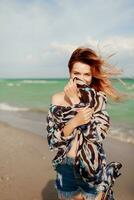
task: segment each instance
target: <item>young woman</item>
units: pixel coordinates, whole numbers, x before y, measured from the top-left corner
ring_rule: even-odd
[[[59,150],[53,160],[53,165],[56,172],[56,177],[55,186],[57,190],[59,199],[62,200],[94,200],[105,199],[112,200],[114,199],[113,195],[112,186],[116,178],[120,175],[118,171],[121,167],[121,164],[117,162],[106,163],[106,157],[102,143],[108,132],[110,125],[110,119],[106,109],[107,99],[107,95],[114,100],[121,99],[118,93],[112,86],[108,76],[112,74],[112,71],[107,71],[103,68],[109,66],[94,50],[87,48],[77,48],[72,54],[68,64],[70,77],[69,81],[62,92],[54,94],[48,111],[47,120],[47,130],[48,134],[47,137],[49,146],[51,150]]]

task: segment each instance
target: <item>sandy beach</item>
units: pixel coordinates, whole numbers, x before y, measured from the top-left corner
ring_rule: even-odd
[[[56,152],[52,152],[49,150],[46,138],[21,129],[12,127],[5,123],[0,122],[0,127],[0,200],[57,200],[57,195],[54,187],[54,183],[55,173],[51,165],[51,161],[54,156]],[[107,154],[108,160],[113,161],[120,161],[123,165],[122,171],[122,175],[116,182],[114,188],[116,200],[130,200],[134,199],[134,185],[133,183],[134,179],[134,175],[133,171],[134,167],[134,145],[123,142],[118,141],[108,137],[105,139],[104,146]]]

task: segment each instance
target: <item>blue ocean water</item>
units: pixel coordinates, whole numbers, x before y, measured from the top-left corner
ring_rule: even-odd
[[[21,112],[25,113],[33,111],[35,113],[43,113],[47,112],[48,107],[51,102],[51,97],[54,93],[58,92],[63,91],[64,87],[68,81],[68,79],[33,79],[35,80],[29,79],[15,79],[11,80],[0,80],[0,112],[10,112],[14,113]],[[127,93],[130,97],[126,101],[119,103],[111,102],[110,99],[108,100],[107,109],[111,118],[112,123],[114,128],[112,136],[118,139],[123,140],[130,142],[133,142],[134,136],[134,99],[134,79],[123,79],[123,84],[117,80],[112,80],[115,87],[120,91]]]

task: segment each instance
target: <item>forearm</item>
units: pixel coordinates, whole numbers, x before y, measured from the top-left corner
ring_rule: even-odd
[[[66,124],[63,129],[64,136],[66,137],[70,135],[77,126],[75,121],[74,118],[73,118],[69,120]]]
[[[66,137],[70,135],[77,126],[77,125],[74,118],[73,118],[69,120],[66,124],[63,129],[64,136]],[[74,104],[76,104],[80,102],[80,100],[78,99],[71,99],[71,103]]]

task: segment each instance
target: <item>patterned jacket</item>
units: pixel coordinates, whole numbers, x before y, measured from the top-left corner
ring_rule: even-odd
[[[48,143],[51,151],[54,149],[58,151],[55,157],[52,161],[54,168],[64,160],[71,147],[71,142],[77,134],[77,151],[75,159],[75,166],[78,171],[83,179],[85,181],[91,185],[96,186],[98,191],[105,191],[103,192],[109,191],[109,199],[113,198],[111,186],[112,186],[114,182],[116,177],[120,175],[118,171],[121,166],[121,164],[117,162],[113,162],[108,164],[106,162],[106,155],[104,151],[102,143],[108,133],[110,125],[110,119],[108,114],[106,110],[107,98],[105,93],[101,91],[97,91],[93,88],[81,81],[81,84],[76,84],[81,93],[80,103],[69,106],[63,106],[50,104],[46,121],[47,129],[48,134],[47,135]],[[64,136],[63,129],[67,122],[77,114],[77,109],[86,106],[94,108],[94,112],[89,123],[77,127],[73,131],[68,137]]]

